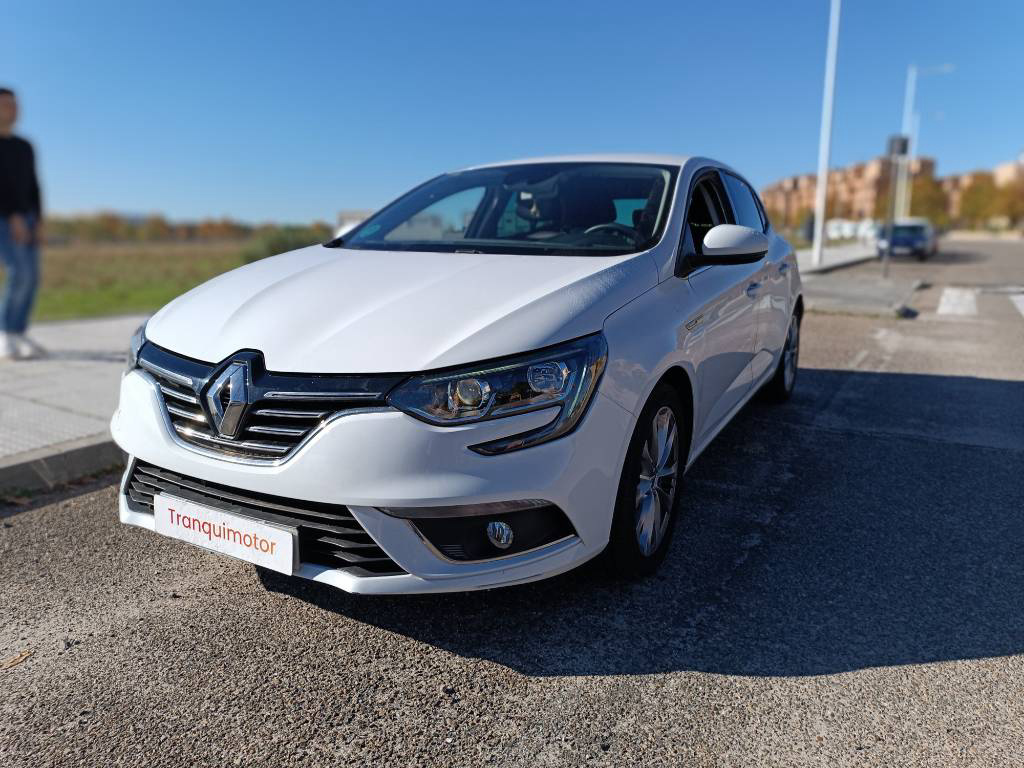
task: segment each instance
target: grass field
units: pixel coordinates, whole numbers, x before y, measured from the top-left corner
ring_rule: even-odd
[[[180,294],[214,276],[241,265],[244,244],[236,241],[219,243],[97,244],[78,244],[44,247],[42,254],[42,279],[39,297],[33,319],[37,321],[91,317],[153,311]]]

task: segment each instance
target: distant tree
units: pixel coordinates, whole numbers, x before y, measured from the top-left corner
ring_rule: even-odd
[[[790,223],[786,218],[781,210],[769,208],[766,208],[765,212],[769,220],[777,229],[782,230],[789,229]]]
[[[960,216],[962,223],[972,227],[984,227],[989,219],[999,214],[1000,195],[991,173],[979,173],[974,178],[961,197]]]
[[[1024,227],[1024,179],[1019,179],[1013,183],[999,189],[997,207],[1000,214],[1006,216],[1013,226]]]
[[[949,204],[948,197],[940,183],[930,176],[920,176],[914,179],[911,191],[911,215],[928,218],[934,226],[943,229],[949,228],[950,220],[948,210]]]
[[[892,213],[892,205],[893,199],[887,184],[876,197],[875,202],[873,215],[875,219],[886,221]]]
[[[164,241],[170,239],[172,232],[171,227],[163,216],[158,214],[153,214],[146,217],[140,228],[140,239],[147,241]]]

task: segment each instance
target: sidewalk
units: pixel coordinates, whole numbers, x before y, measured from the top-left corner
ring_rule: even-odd
[[[31,328],[31,335],[51,353],[46,359],[0,363],[0,492],[52,487],[75,477],[105,469],[118,463],[121,456],[109,437],[109,420],[116,407],[120,375],[123,370],[130,336],[144,320],[144,315],[40,324]]]
[[[802,275],[825,272],[877,258],[877,253],[875,245],[858,242],[836,246],[826,246],[823,250],[822,264],[818,266],[813,264],[811,248],[796,251],[799,269]]]

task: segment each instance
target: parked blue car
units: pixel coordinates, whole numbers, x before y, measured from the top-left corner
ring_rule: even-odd
[[[923,261],[937,252],[937,237],[934,229],[928,219],[918,218],[900,219],[893,224],[891,235],[888,229],[883,227],[878,236],[877,245],[879,257],[882,256],[891,243],[893,255],[912,255]]]

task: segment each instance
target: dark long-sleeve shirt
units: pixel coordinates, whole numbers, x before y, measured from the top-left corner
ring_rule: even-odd
[[[0,137],[0,216],[7,217],[13,214],[33,214],[37,216],[41,215],[41,197],[36,173],[34,152],[30,142],[15,136]]]

